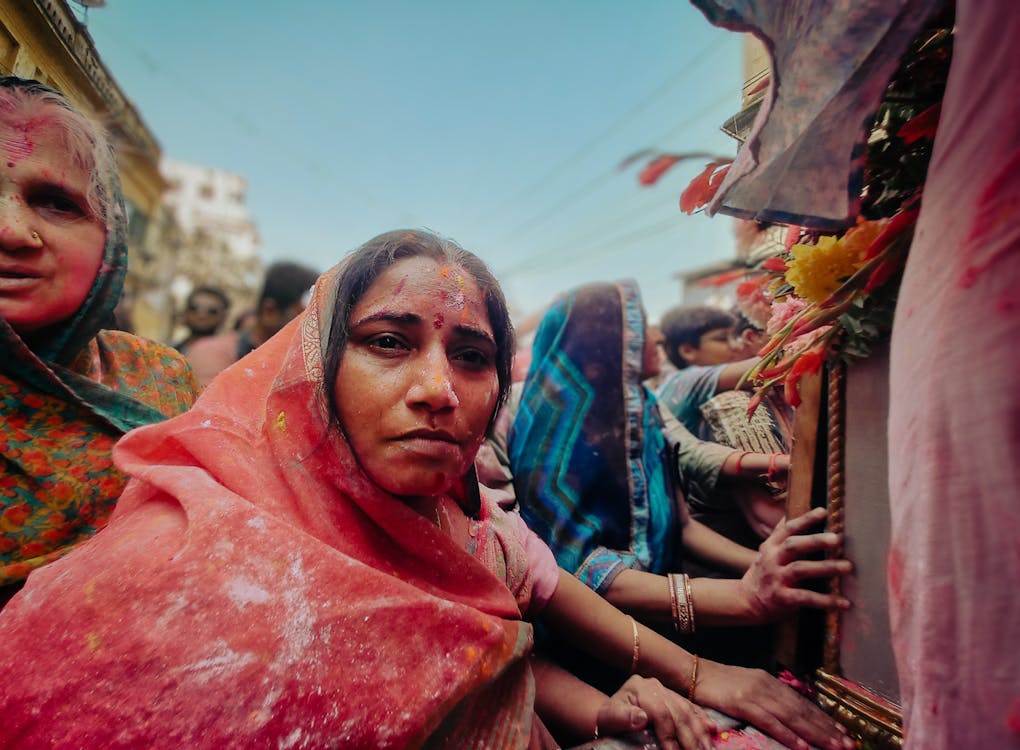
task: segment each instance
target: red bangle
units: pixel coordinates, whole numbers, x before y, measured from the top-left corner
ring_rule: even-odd
[[[739,476],[741,471],[741,463],[745,457],[753,453],[750,451],[745,451],[740,454],[736,460],[735,467],[735,474]]]
[[[770,457],[767,471],[765,477],[767,481],[771,481],[776,471],[776,463],[779,457],[786,455],[782,453],[772,453]]]

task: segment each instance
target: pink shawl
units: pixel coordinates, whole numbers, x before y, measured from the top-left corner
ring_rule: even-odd
[[[530,731],[533,684],[525,658],[533,637],[508,586],[412,509],[377,488],[359,468],[346,442],[328,425],[321,356],[333,307],[336,268],[319,279],[310,309],[269,342],[216,378],[189,414],[128,434],[117,447],[116,463],[133,477],[107,529],[75,553],[32,575],[25,589],[0,615],[1,746],[361,747],[524,747]]]

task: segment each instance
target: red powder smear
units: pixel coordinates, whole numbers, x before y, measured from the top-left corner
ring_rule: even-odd
[[[898,601],[901,599],[903,564],[902,556],[896,548],[891,548],[888,557],[888,580],[891,594]]]
[[[964,245],[964,253],[970,260],[959,281],[961,288],[970,288],[979,276],[1001,257],[1005,257],[1016,249],[1016,242],[1007,240],[995,251],[981,259],[981,250],[988,245],[988,236],[1004,223],[1016,221],[1017,212],[1020,208],[1020,200],[1011,186],[1017,172],[1020,168],[1020,150],[1016,150],[983,191],[978,203],[972,227]]]
[[[440,330],[443,326],[444,322],[444,317],[442,313],[437,313],[433,322],[433,325],[436,330]]]
[[[712,737],[712,748],[730,748],[748,750],[765,750],[770,747],[774,748],[776,745],[768,742],[763,736],[764,742],[753,736],[746,734],[739,730],[725,730]]]
[[[778,676],[778,680],[805,696],[810,697],[814,697],[814,689],[807,683],[797,678],[793,673],[788,670],[782,670]]]
[[[1015,734],[1020,734],[1020,698],[1015,698],[1007,716],[1007,727],[1009,731]]]
[[[1011,290],[998,298],[995,303],[994,308],[997,313],[1006,317],[1012,317],[1017,311],[1017,295],[1015,291]]]
[[[394,291],[394,296],[400,294],[404,286],[406,279],[406,277],[400,280],[397,285]]]
[[[16,160],[25,158],[31,155],[34,150],[34,144],[29,138],[26,132],[22,132],[18,135],[12,134],[8,137],[0,138],[0,147],[6,151],[9,158],[8,166],[13,167]]]

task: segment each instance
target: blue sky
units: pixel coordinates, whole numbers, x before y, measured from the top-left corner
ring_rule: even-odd
[[[717,126],[739,108],[741,38],[713,27],[684,0],[519,0],[512,2],[425,0],[242,2],[109,0],[106,7],[89,11],[88,26],[101,56],[172,159],[213,166],[243,175],[249,182],[249,206],[262,238],[264,259],[295,258],[323,270],[376,233],[399,227],[430,227],[479,254],[495,270],[519,316],[537,310],[560,291],[588,281],[632,277],[639,282],[653,318],[680,299],[674,273],[733,256],[732,224],[726,217],[685,216],[676,208],[679,194],[701,164],[677,166],[651,189],[638,186],[635,168],[617,170],[622,159],[643,148],[733,154],[736,146]]]

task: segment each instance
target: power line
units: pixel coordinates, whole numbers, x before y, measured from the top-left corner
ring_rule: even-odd
[[[694,56],[676,73],[646,97],[621,115],[605,129],[528,186],[520,189],[509,198],[500,202],[500,211],[517,203],[523,198],[532,196],[536,190],[551,182],[567,169],[573,166],[590,153],[592,149],[620,130],[628,121],[647,108],[680,82],[689,79],[692,73],[711,59],[714,47],[716,51],[726,49],[713,42],[708,44]]]
[[[501,240],[493,244],[508,244],[547,222],[551,218],[561,213],[563,209],[574,204],[580,199],[591,195],[596,187],[600,186],[619,172],[615,166],[575,189],[540,213],[518,224]],[[671,129],[670,133],[680,132],[714,111],[720,106],[735,96],[728,91],[724,96],[718,98],[704,108],[693,114]],[[548,251],[533,253],[509,268],[513,270],[525,265],[530,265],[539,259],[547,256]],[[508,271],[504,269],[499,273],[504,274]]]

